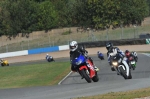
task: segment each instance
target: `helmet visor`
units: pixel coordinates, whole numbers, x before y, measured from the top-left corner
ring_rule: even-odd
[[[70,49],[75,49],[77,47],[75,46],[70,46]]]

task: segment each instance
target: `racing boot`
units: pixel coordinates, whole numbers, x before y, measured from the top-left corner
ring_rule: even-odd
[[[92,63],[94,67],[95,71],[97,71],[98,73],[99,69],[93,62],[92,58],[90,57],[87,58],[92,62]]]
[[[99,69],[94,63],[94,67],[95,71],[97,71],[98,73]]]

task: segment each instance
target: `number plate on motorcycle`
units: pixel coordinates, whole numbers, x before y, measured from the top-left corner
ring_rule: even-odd
[[[131,61],[131,64],[135,64],[135,61]]]

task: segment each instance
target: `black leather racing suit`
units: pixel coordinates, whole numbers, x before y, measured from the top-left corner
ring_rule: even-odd
[[[86,56],[86,55],[88,52],[89,51],[85,50],[86,49],[82,46],[78,46],[78,48],[74,51],[70,51],[70,60],[71,62],[71,57],[73,57],[73,56],[78,54],[76,53],[80,53],[85,56],[87,57],[86,58],[90,59],[90,60],[93,64],[93,61],[91,57]],[[72,71],[76,71],[76,67],[75,69],[73,65],[71,65],[71,69]]]

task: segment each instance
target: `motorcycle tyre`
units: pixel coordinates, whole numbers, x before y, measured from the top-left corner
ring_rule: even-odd
[[[97,72],[95,70],[95,74],[96,73],[94,77],[92,78],[93,82],[98,82],[99,80],[99,78]]]
[[[2,68],[4,65],[2,62],[1,64]]]
[[[111,70],[114,71],[115,71],[114,67],[111,67]]]
[[[104,60],[103,56],[101,59],[102,60]]]
[[[80,72],[81,74],[85,79],[88,83],[91,83],[91,80],[89,76],[86,72],[85,69],[82,69]]]
[[[135,61],[138,62],[138,57],[137,58],[136,56]]]
[[[132,66],[132,69],[135,70],[135,66]]]
[[[131,70],[129,70],[129,74],[128,79],[132,79]]]
[[[119,67],[119,68],[121,75],[125,78],[123,79],[128,79],[128,77],[125,72],[123,68],[121,67]]]

